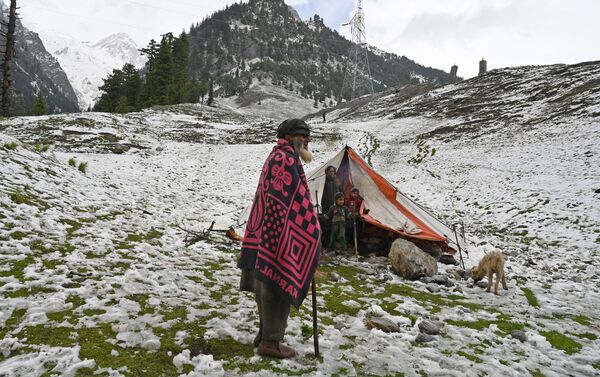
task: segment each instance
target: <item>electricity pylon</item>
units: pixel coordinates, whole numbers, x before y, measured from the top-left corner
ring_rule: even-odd
[[[357,8],[351,20],[343,25],[350,25],[351,29],[353,43],[340,95],[340,98],[344,98],[344,95],[350,92],[350,100],[366,94],[374,94],[373,86],[370,68],[369,66],[367,45],[366,40],[366,31],[364,14],[363,9],[363,0],[358,0]]]

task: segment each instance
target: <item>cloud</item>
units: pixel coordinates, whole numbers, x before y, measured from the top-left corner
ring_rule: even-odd
[[[83,40],[95,41],[117,32],[127,32],[139,45],[144,45],[152,38],[159,39],[160,35],[169,32],[178,33],[196,23],[227,5],[236,2],[232,0],[197,1],[189,0],[173,0],[168,2],[161,0],[81,0],[75,1],[53,0],[29,0],[21,5],[20,13],[24,24],[62,33]]]
[[[400,2],[389,0],[375,0],[365,3],[368,42],[382,49],[404,55],[420,63],[446,70],[453,64],[459,64],[459,74],[468,77],[477,74],[477,61],[485,56],[489,68],[531,64],[569,63],[600,58],[600,46],[592,36],[597,34],[595,15],[600,14],[600,2],[589,0],[576,0],[569,2],[554,0],[451,0],[443,1],[425,0],[418,2]]]
[[[600,45],[597,41],[598,34],[597,17],[600,12],[600,0],[450,0],[400,1],[396,0],[364,0],[367,42],[384,50],[406,56],[422,64],[448,70],[453,63],[459,65],[459,74],[468,77],[477,74],[477,62],[484,56],[490,68],[529,64],[572,63],[580,61],[600,59]],[[116,32],[127,32],[140,45],[146,45],[151,38],[159,39],[161,34],[168,32],[178,33],[235,1],[231,0],[169,0],[70,0],[28,0],[19,4],[21,16],[24,24],[58,32],[83,40],[96,41]],[[349,37],[350,29],[340,25],[351,18],[357,0],[285,0],[287,4],[294,6],[305,20],[318,13],[328,26]]]

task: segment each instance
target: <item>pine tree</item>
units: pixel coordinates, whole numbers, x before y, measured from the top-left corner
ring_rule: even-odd
[[[209,83],[208,100],[207,104],[210,106],[212,106],[214,102],[214,93],[213,82],[211,79]]]
[[[142,54],[146,55],[148,59],[146,64],[146,68],[152,65],[157,54],[158,54],[158,50],[159,46],[158,45],[154,39],[151,39],[151,40],[147,47],[139,50]]]
[[[103,93],[94,107],[94,111],[109,112],[113,112],[118,103],[119,98],[123,95],[122,90],[123,90],[124,76],[123,71],[119,69],[113,69],[113,72],[105,79],[103,79],[103,85],[98,88],[103,92]]]
[[[162,39],[160,45],[151,65],[148,66],[148,72],[146,78],[146,97],[145,106],[151,106],[156,104],[165,105],[170,103],[170,99],[173,95],[173,87],[174,67],[172,51],[172,47],[173,37],[171,33],[166,33]]]
[[[130,108],[128,104],[128,98],[125,96],[121,96],[118,101],[117,105],[114,111],[114,112],[124,114],[122,113],[126,113],[130,111]]]
[[[183,98],[183,101],[191,103],[198,103],[201,97],[203,97],[202,91],[202,87],[201,82],[195,79],[190,79],[186,84],[186,88],[185,92],[187,97]]]
[[[41,92],[42,91],[39,91],[37,96],[36,101],[31,111],[32,115],[37,116],[43,115],[47,115],[48,113],[47,106],[46,106],[44,98]]]
[[[189,91],[193,89],[194,84],[191,83],[187,72],[189,51],[189,45],[186,33],[182,33],[173,43],[173,48],[172,52],[173,56],[174,71],[173,78],[173,88],[172,90],[173,94],[172,103],[180,103],[188,101],[191,94]],[[197,102],[197,98],[196,100],[193,102]]]
[[[136,111],[141,109],[142,80],[136,68],[131,64],[126,63],[122,68],[123,76],[123,82],[121,91],[122,97],[126,97],[127,103],[127,112]],[[118,107],[121,99],[120,96],[116,106]],[[121,112],[115,109],[116,112]]]

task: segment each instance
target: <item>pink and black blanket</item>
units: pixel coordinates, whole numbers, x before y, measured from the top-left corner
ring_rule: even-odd
[[[321,231],[315,208],[312,203],[305,175],[300,161],[293,149],[284,139],[280,139],[264,164],[245,232],[239,264],[241,268],[254,269],[256,278],[272,286],[288,302],[298,308],[306,296],[310,283],[319,261]]]

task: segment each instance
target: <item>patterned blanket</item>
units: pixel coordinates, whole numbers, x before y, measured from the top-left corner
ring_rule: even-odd
[[[319,261],[321,231],[315,208],[312,203],[306,179],[300,160],[292,148],[284,139],[280,139],[263,166],[258,186],[246,228],[239,265],[243,268],[254,269],[256,278],[272,286],[288,302],[298,308],[306,296],[310,283]]]

